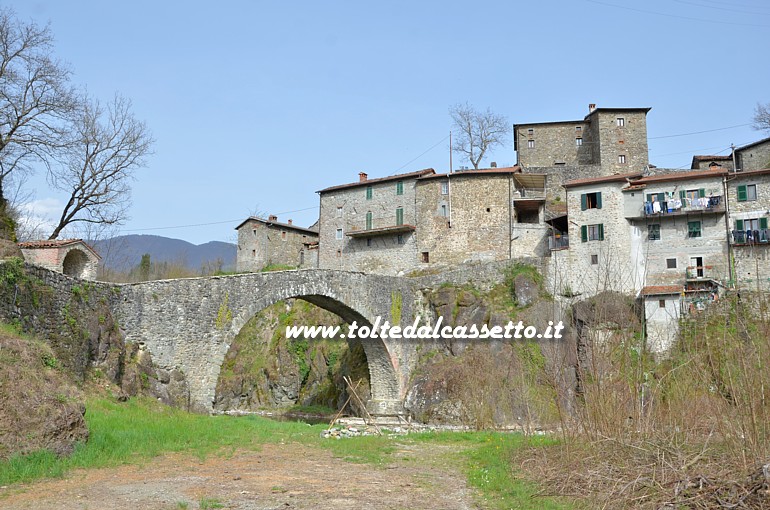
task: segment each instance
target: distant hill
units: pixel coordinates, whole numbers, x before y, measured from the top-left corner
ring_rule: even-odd
[[[223,260],[223,271],[231,271],[235,269],[237,245],[230,243],[214,241],[199,245],[195,245],[186,241],[152,235],[125,235],[90,243],[101,256],[106,268],[116,271],[125,272],[138,265],[143,254],[149,253],[153,262],[166,262],[182,264],[190,270],[197,271],[206,263],[212,263],[219,259]]]

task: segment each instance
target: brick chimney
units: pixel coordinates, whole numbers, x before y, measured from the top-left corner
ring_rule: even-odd
[[[269,215],[268,220],[269,221],[274,222],[278,219],[276,215]]]
[[[361,172],[359,174],[359,182],[363,182],[367,180],[368,176],[367,173]]]
[[[596,104],[591,103],[590,105],[589,103],[589,114],[592,113],[596,110]]]
[[[291,225],[293,224],[293,220],[292,219],[288,219],[287,223],[289,224],[287,225]]]

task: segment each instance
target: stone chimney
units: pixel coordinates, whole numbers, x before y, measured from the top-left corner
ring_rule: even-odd
[[[287,223],[289,224],[287,225],[291,225],[293,224],[293,220],[292,219],[288,219]]]
[[[366,181],[368,177],[367,173],[361,172],[359,174],[359,182],[364,182]]]
[[[278,217],[275,215],[269,215],[268,220],[269,221],[273,222],[277,221]]]
[[[589,114],[592,113],[596,110],[596,104],[591,103],[590,105],[589,103]]]
[[[490,165],[491,168],[497,168],[497,163],[495,162],[491,162]]]

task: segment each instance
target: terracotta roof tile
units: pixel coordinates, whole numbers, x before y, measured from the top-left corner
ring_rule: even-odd
[[[268,220],[254,216],[251,216],[234,228],[237,230],[250,221],[254,221],[262,223],[268,226],[275,226],[279,228],[286,229],[291,229],[311,234],[318,235],[318,231],[311,228],[307,228],[292,224],[281,222]]]
[[[18,246],[22,249],[44,249],[59,248],[77,244],[81,244],[99,259],[102,257],[91,246],[81,239],[64,239],[60,240],[56,239],[57,240],[35,240],[18,243]]]
[[[617,174],[588,178],[577,179],[566,182],[562,185],[565,187],[571,187],[583,185],[594,184],[609,182],[621,182],[640,178],[642,176],[642,172],[633,172],[635,173]]]
[[[517,166],[511,167],[489,168],[474,170],[476,169],[462,170],[456,171],[451,174],[453,177],[498,174],[505,174],[522,173],[521,167]],[[419,177],[419,180],[423,180],[437,178],[445,178],[450,174],[444,173],[438,174],[430,174]],[[535,175],[542,175],[540,174],[532,174]]]
[[[711,177],[727,175],[728,171],[720,167],[720,169],[716,170],[709,170],[679,171],[673,171],[668,173],[664,173],[643,177],[633,182],[635,185],[646,184],[658,182],[663,182],[690,179],[706,178]]]
[[[434,174],[435,170],[431,168],[413,172],[401,174],[397,174],[380,178],[368,179],[364,181],[360,181],[351,183],[333,186],[317,191],[317,193],[321,193],[364,186],[398,180],[416,178],[429,174]]]
[[[661,285],[657,286],[645,286],[641,291],[641,296],[662,295],[681,294],[684,286],[674,285]]]

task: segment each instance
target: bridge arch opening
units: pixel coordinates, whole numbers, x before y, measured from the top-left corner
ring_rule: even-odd
[[[319,293],[295,293],[287,292],[284,296],[260,297],[250,302],[243,311],[234,314],[230,340],[223,364],[224,370],[220,370],[214,406],[221,410],[220,384],[222,380],[222,373],[232,374],[229,364],[235,363],[233,357],[241,355],[238,349],[242,349],[241,345],[236,346],[236,351],[232,351],[234,342],[244,342],[238,336],[250,322],[276,303],[289,300],[303,301],[329,312],[348,324],[355,323],[359,326],[372,326],[372,321],[365,314],[335,297]],[[371,339],[353,340],[346,338],[348,352],[354,357],[363,349],[365,368],[369,375],[370,402],[366,403],[372,412],[382,408],[382,402],[392,403],[400,400],[399,383],[393,357],[382,339]],[[304,323],[309,318],[300,314],[297,320],[287,325],[293,326],[315,326],[320,324]],[[285,331],[272,330],[272,339],[280,335],[285,338]],[[337,388],[343,394],[349,391],[338,383]],[[308,339],[309,347],[312,348],[313,339]],[[279,329],[287,326],[279,322]],[[275,391],[276,387],[271,387],[271,391]],[[226,390],[224,383],[221,387]],[[241,391],[250,391],[245,388]]]
[[[65,275],[77,278],[84,278],[86,269],[89,259],[87,255],[81,249],[71,249],[66,255],[62,263],[62,270]]]

